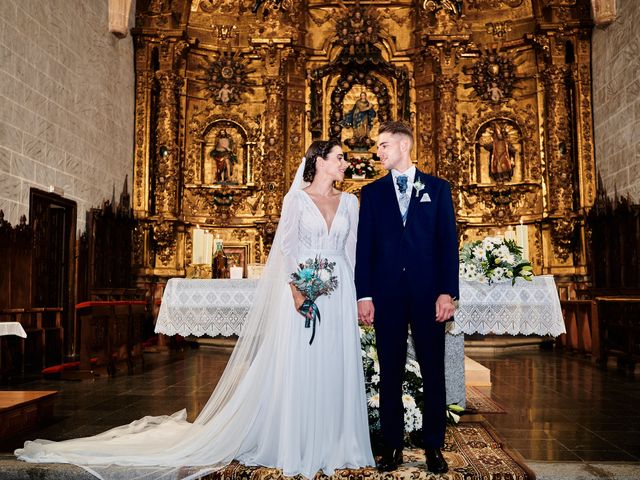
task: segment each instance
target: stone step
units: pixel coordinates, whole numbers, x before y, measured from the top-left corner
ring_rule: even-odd
[[[478,362],[466,356],[465,357],[465,382],[466,386],[491,386],[491,377],[489,369]]]

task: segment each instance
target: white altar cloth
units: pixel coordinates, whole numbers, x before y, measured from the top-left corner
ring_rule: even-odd
[[[553,275],[535,276],[530,283],[519,278],[513,287],[510,282],[490,285],[460,280],[460,305],[449,333],[456,335],[460,333],[546,335],[557,336],[566,332]],[[250,279],[231,280],[227,279],[191,279],[173,278],[166,284],[155,331],[169,335],[223,336],[238,335],[251,305],[258,280]]]
[[[531,282],[518,278],[512,287],[511,282],[488,285],[475,282],[460,281],[460,306],[455,315],[455,321],[450,333],[455,334],[464,333],[525,335],[556,336],[566,332],[556,285],[552,275],[534,276]]]
[[[219,335],[228,336],[240,334],[242,325],[252,303],[258,280],[252,279],[190,279],[174,278],[169,280],[165,288],[155,328],[155,332],[170,335],[178,334],[184,336],[193,335],[197,336],[208,335],[213,337]]]
[[[16,335],[24,338],[28,337],[22,326],[19,322],[0,322],[0,336],[9,335]]]

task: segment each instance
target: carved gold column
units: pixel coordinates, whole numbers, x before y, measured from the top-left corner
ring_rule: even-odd
[[[419,54],[414,60],[414,74],[416,103],[415,107],[416,123],[416,155],[417,165],[421,170],[431,174],[435,174],[436,164],[436,156],[434,148],[435,142],[435,103],[432,66],[430,57]]]
[[[133,208],[136,218],[146,218],[149,214],[149,197],[150,189],[149,166],[150,157],[149,150],[151,107],[151,101],[154,78],[153,72],[149,71],[148,43],[137,38],[135,59],[136,67],[135,114],[135,141],[134,164],[133,199]]]
[[[304,55],[299,52],[292,52],[286,64],[287,71],[286,114],[286,132],[285,137],[287,157],[285,164],[287,166],[285,180],[285,187],[290,184],[303,156],[305,152],[305,103],[306,59]]]
[[[437,175],[450,181],[454,189],[458,186],[460,169],[456,164],[456,160],[458,156],[457,148],[456,117],[458,74],[456,73],[446,72],[437,76],[436,81],[436,102],[438,115],[437,132],[437,152],[438,156],[437,171]]]
[[[561,212],[565,210],[572,210],[573,202],[572,153],[572,142],[569,118],[569,104],[566,86],[569,73],[569,67],[565,65],[548,65],[543,74],[545,84],[546,104],[547,160],[547,171],[549,184],[549,204],[551,212]]]
[[[156,130],[156,154],[157,164],[155,196],[156,200],[156,214],[168,217],[175,217],[178,212],[178,201],[177,197],[179,172],[179,147],[177,142],[178,134],[178,91],[182,83],[182,78],[172,71],[158,71],[156,76],[159,86],[158,112]]]
[[[573,207],[574,182],[573,175],[572,136],[569,115],[569,100],[566,87],[570,70],[569,66],[562,64],[552,64],[547,66],[543,74],[545,86],[546,122],[546,152],[548,187],[548,208],[550,216],[551,236],[551,242],[555,256],[563,261],[568,261],[572,251],[573,234],[574,230]]]
[[[575,72],[577,93],[576,124],[578,144],[576,150],[579,169],[580,189],[580,206],[583,211],[589,208],[594,204],[596,194],[596,180],[594,156],[593,129],[593,110],[591,86],[592,81],[591,72],[591,62],[590,31],[580,31],[577,41],[577,68]]]

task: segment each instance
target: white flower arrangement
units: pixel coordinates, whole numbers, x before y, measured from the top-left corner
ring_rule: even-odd
[[[533,274],[531,264],[522,258],[522,249],[512,240],[499,237],[486,237],[485,239],[467,243],[462,247],[460,255],[460,277],[468,281],[474,281],[490,284],[511,281],[513,285],[518,277],[531,281]]]
[[[374,439],[380,434],[379,402],[380,398],[379,392],[380,370],[375,342],[375,334],[373,328],[360,326],[361,352],[364,369],[369,422],[370,430]],[[403,381],[403,390],[402,400],[404,408],[404,424],[408,442],[412,444],[411,437],[419,436],[422,426],[422,380],[418,363],[414,360],[409,359],[406,364],[405,375]]]

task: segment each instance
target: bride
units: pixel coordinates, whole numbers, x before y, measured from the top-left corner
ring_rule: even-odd
[[[29,441],[14,453],[20,460],[42,463],[71,463],[81,466],[99,478],[110,479],[186,479],[197,478],[237,460],[244,465],[282,468],[285,476],[302,475],[311,479],[320,469],[329,476],[338,468],[356,468],[375,465],[370,446],[353,273],[354,267],[358,212],[357,197],[333,189],[333,182],[343,180],[346,163],[338,141],[314,141],[308,150],[283,204],[282,213],[269,258],[241,335],[225,370],[209,400],[193,423],[186,422],[186,409],[169,416],[146,417],[95,436],[58,442],[43,440]],[[335,263],[334,273],[338,278],[338,286],[331,294],[319,297],[315,302],[322,314],[313,343],[308,344],[311,332],[297,308],[305,301],[303,295],[289,281],[298,264],[317,256]]]

